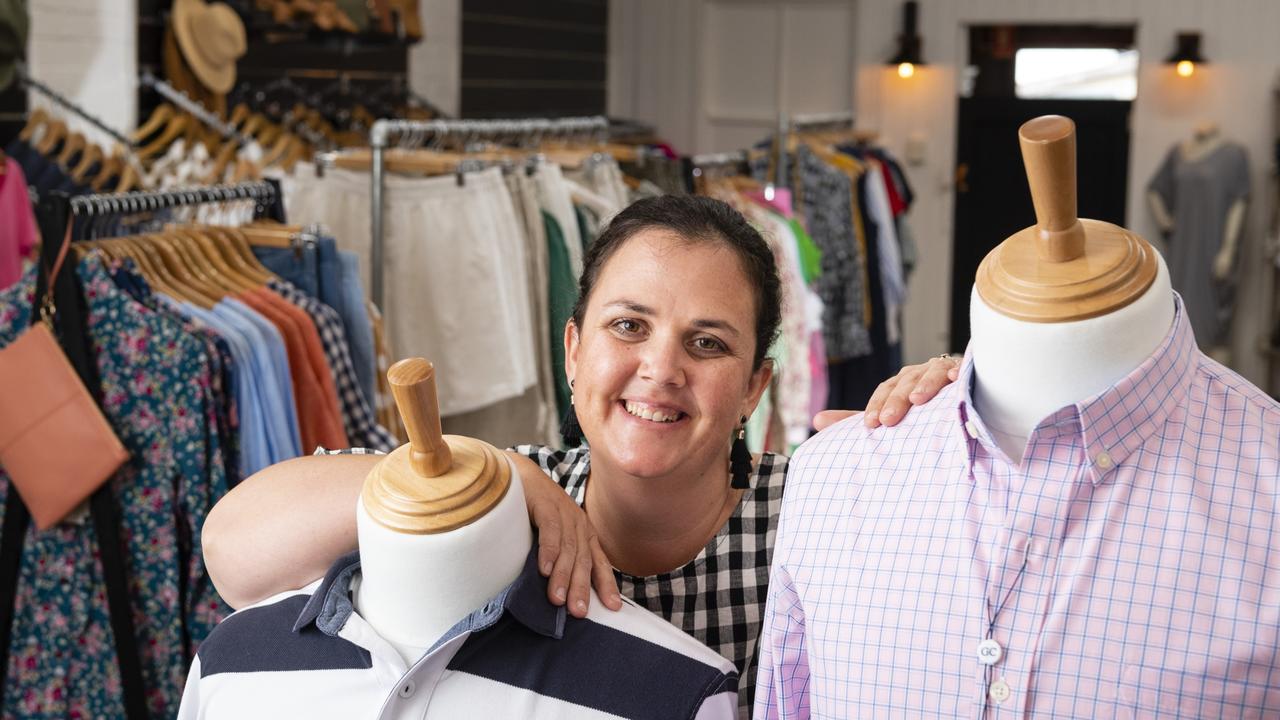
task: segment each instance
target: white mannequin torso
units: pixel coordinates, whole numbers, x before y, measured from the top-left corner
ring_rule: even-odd
[[[975,376],[973,399],[977,412],[997,443],[1013,463],[1020,463],[1028,437],[1040,421],[1062,407],[1086,400],[1128,375],[1158,348],[1172,325],[1175,311],[1168,271],[1163,259],[1158,256],[1158,271],[1152,286],[1134,302],[1108,315],[1073,322],[1039,323],[1016,320],[997,312],[985,303],[975,288],[971,294],[971,347]]]
[[[431,534],[408,534],[392,530],[371,519],[361,500],[357,507],[357,525],[361,564],[361,580],[355,590],[354,605],[362,617],[412,665],[450,628],[504,589],[518,577],[533,543],[523,490],[516,469],[512,465],[510,486],[501,500],[483,516],[468,525],[446,532]]]

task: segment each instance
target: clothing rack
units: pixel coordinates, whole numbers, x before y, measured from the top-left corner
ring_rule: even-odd
[[[32,77],[28,72],[24,63],[17,62],[17,76],[21,84],[29,89],[34,90],[51,101],[82,119],[107,135],[126,148],[131,148],[135,146],[134,142],[119,132],[108,126],[102,121],[81,107],[52,88]]]
[[[250,139],[238,133],[233,125],[223,121],[202,105],[168,83],[155,77],[151,72],[147,71],[140,76],[140,84],[145,87],[151,88],[176,105],[228,139],[235,139],[242,144],[248,143]]]
[[[384,247],[384,203],[385,169],[384,154],[391,140],[398,137],[397,147],[413,147],[422,144],[428,137],[442,141],[456,135],[468,139],[484,137],[539,138],[548,135],[572,136],[587,133],[602,135],[608,131],[609,125],[607,118],[599,116],[550,119],[538,118],[512,120],[420,120],[378,119],[370,129],[371,162],[371,295],[375,303],[381,308],[384,295],[383,261]]]
[[[276,185],[271,180],[227,185],[216,185],[164,191],[142,191],[123,193],[90,194],[70,198],[71,213],[77,217],[90,217],[128,212],[138,212],[240,200],[256,200],[260,205],[278,200],[280,194]]]

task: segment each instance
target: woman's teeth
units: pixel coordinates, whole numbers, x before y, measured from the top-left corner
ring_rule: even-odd
[[[678,411],[668,413],[668,412],[660,410],[655,410],[643,404],[629,401],[625,402],[625,410],[631,415],[655,422],[666,423],[674,422],[680,418],[682,413]]]

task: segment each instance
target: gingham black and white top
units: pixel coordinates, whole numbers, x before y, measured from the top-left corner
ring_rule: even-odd
[[[739,695],[740,717],[748,717],[754,698],[758,642],[767,595],[770,565],[784,486],[787,457],[765,452],[754,466],[747,491],[727,523],[691,562],[668,573],[640,578],[614,570],[621,594],[675,625],[734,663],[740,672]],[[510,449],[533,460],[581,506],[585,496],[590,468],[589,449],[584,446],[565,451],[541,445],[521,445]],[[369,450],[326,451],[318,448],[317,454],[365,453]]]
[[[753,702],[758,642],[766,600],[770,565],[784,485],[787,457],[765,452],[753,469],[749,487],[729,521],[691,562],[671,572],[642,578],[615,571],[621,594],[674,624],[732,662],[740,669],[739,702],[742,716],[746,718]],[[581,506],[584,499],[590,468],[589,449],[585,446],[565,451],[538,445],[520,445],[512,450],[532,459]]]

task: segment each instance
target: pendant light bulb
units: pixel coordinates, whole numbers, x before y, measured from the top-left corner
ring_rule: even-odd
[[[898,65],[897,70],[899,77],[904,78],[904,79],[913,77],[915,72],[915,68],[913,64],[909,62],[903,62]]]
[[[1176,71],[1179,76],[1186,78],[1191,77],[1195,71],[1195,64],[1189,60],[1182,60],[1177,63],[1176,67]]]

